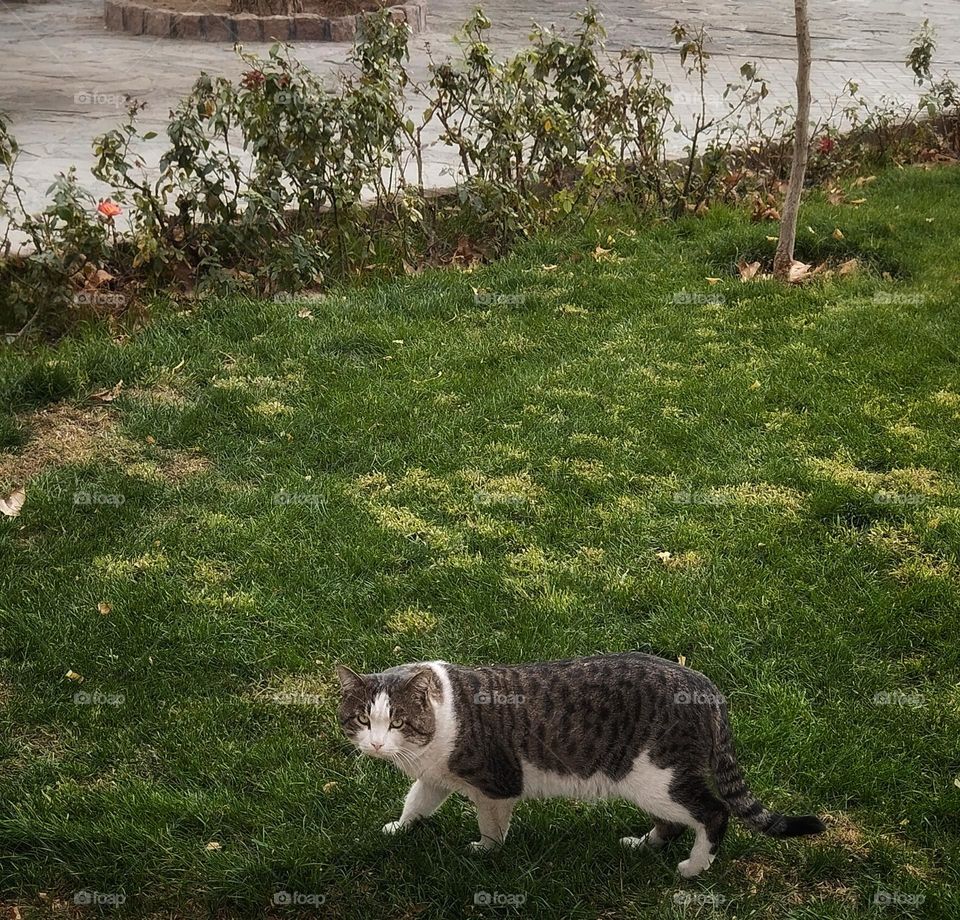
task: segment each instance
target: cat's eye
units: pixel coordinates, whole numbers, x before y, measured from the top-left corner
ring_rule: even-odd
[[[402,728],[403,724],[404,724],[402,719],[395,719],[391,721],[390,726],[391,729],[398,729]]]
[[[356,717],[358,723],[364,726],[369,726],[370,724],[369,718],[365,715],[359,715]]]

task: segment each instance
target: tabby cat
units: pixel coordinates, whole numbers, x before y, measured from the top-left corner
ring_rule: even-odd
[[[404,665],[376,674],[360,675],[345,667],[337,668],[343,691],[338,718],[345,733],[363,754],[391,761],[414,780],[399,818],[382,828],[390,835],[433,813],[453,791],[462,793],[475,803],[481,839],[471,845],[483,851],[504,841],[513,808],[520,799],[563,797],[583,800],[613,798],[630,800],[653,817],[655,826],[642,837],[622,837],[624,846],[658,848],[691,827],[696,835],[692,850],[677,868],[684,877],[696,876],[712,864],[732,813],[753,829],[778,838],[821,833],[826,827],[816,816],[791,817],[767,810],[749,791],[735,757],[725,699],[704,675],[672,662],[638,652],[514,666],[464,667],[439,661]]]

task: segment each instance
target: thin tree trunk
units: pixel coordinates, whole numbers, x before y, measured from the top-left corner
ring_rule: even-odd
[[[810,140],[810,115],[811,95],[810,88],[811,46],[808,7],[807,0],[794,0],[798,57],[798,64],[796,81],[798,102],[793,154],[791,169],[781,220],[780,234],[774,261],[774,276],[780,280],[788,280],[791,266],[794,260],[794,252],[798,214],[806,172]]]

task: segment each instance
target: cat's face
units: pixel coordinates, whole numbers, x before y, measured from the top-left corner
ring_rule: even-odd
[[[339,665],[338,670],[342,693],[338,716],[342,730],[361,752],[370,756],[402,762],[419,753],[432,739],[436,726],[433,703],[439,699],[440,689],[433,672],[430,668],[413,671],[400,669],[379,674],[358,675],[348,668]]]

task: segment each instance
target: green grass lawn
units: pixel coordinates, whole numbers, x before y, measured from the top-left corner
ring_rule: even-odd
[[[608,215],[584,233],[533,241],[507,260],[470,272],[446,270],[329,294],[322,302],[203,302],[187,314],[160,309],[149,327],[120,342],[98,329],[44,351],[0,353],[0,496],[31,471],[22,516],[0,520],[0,893],[25,913],[72,913],[76,891],[127,898],[120,911],[133,916],[296,913],[270,904],[276,891],[296,892],[316,916],[359,918],[528,916],[602,918],[691,916],[843,918],[866,915],[957,917],[960,814],[960,448],[960,170],[890,171],[851,196],[868,199],[860,208],[812,200],[801,215],[800,258],[862,261],[860,273],[793,288],[738,281],[736,261],[772,255],[774,227],[719,208],[700,220],[647,224],[627,213]],[[662,854],[622,853],[617,838],[646,830],[649,820],[624,804],[528,803],[519,808],[505,849],[484,859],[465,852],[476,831],[471,808],[456,799],[409,835],[384,839],[379,827],[397,816],[407,781],[387,764],[356,758],[335,724],[336,662],[369,671],[420,658],[482,663],[546,659],[632,649],[678,658],[713,678],[730,700],[743,768],[760,798],[781,810],[826,814],[831,832],[815,841],[774,842],[735,826],[711,872],[686,883],[674,871],[688,840]],[[521,908],[474,905],[480,891],[526,900]],[[88,396],[124,380],[118,400],[92,407]],[[887,893],[901,903],[885,911],[873,901]]]

